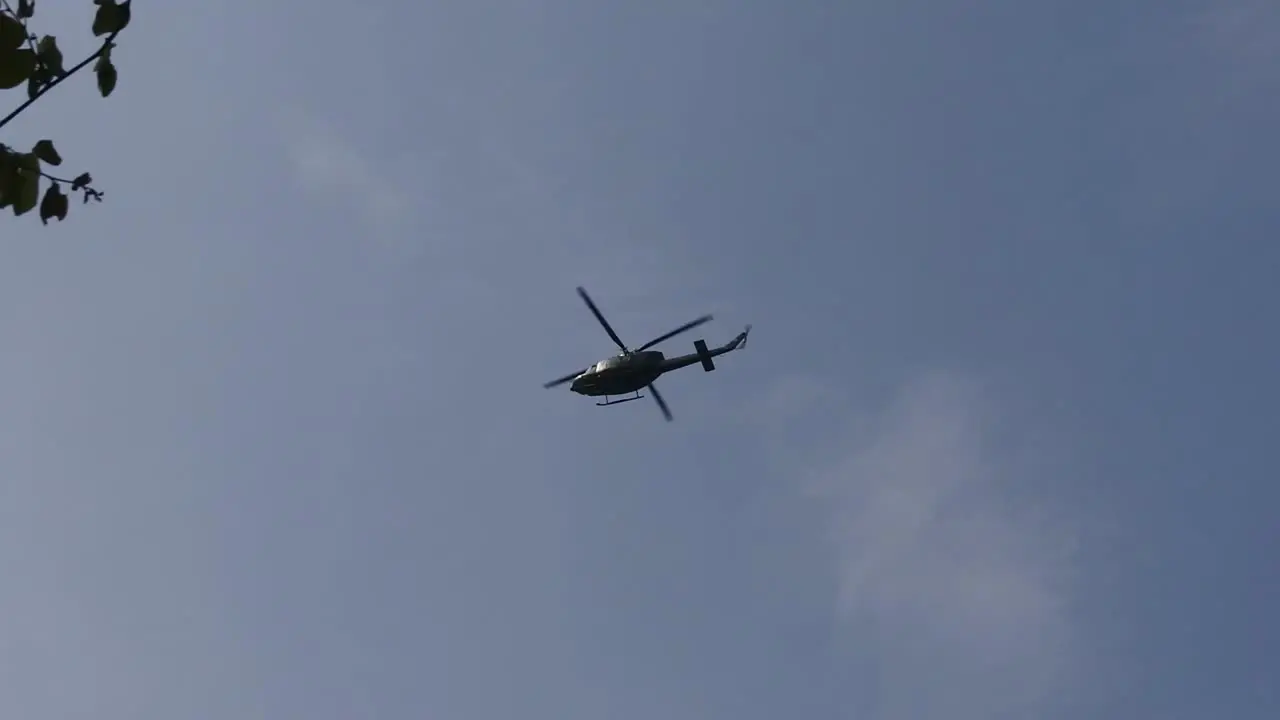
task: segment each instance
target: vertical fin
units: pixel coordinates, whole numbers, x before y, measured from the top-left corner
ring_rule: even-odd
[[[709,372],[715,369],[712,356],[709,354],[707,346],[703,339],[697,339],[694,343],[697,354],[705,371]]]

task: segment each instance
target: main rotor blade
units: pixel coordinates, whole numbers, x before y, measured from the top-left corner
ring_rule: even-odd
[[[576,291],[584,301],[611,338],[625,353],[628,349],[615,332],[591,299],[583,287],[579,286]]]
[[[544,384],[544,388],[551,388],[573,380],[585,371],[585,369],[575,372],[553,381]]]
[[[655,339],[637,348],[637,352],[645,350],[657,344],[686,331],[712,320],[712,315],[705,315]]]
[[[649,384],[648,389],[660,408],[665,418],[668,422],[672,421],[672,415],[667,405],[654,384]]]

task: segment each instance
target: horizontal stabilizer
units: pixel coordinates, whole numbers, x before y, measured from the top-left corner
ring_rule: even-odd
[[[706,343],[703,339],[699,339],[694,342],[697,355],[705,371],[708,372],[715,370],[715,366],[712,357],[709,353]]]

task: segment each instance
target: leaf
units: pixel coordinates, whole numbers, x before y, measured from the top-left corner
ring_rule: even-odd
[[[19,20],[6,13],[0,15],[0,51],[12,51],[21,47],[27,41],[27,33],[25,28]]]
[[[0,51],[0,89],[12,89],[26,82],[36,69],[36,56],[30,49],[21,49],[19,50]]]
[[[54,146],[51,140],[43,139],[36,143],[32,150],[32,154],[39,158],[42,161],[53,166],[59,166],[62,162],[62,158]]]
[[[58,196],[56,211],[58,220],[61,222],[66,219],[69,209],[69,197],[63,193]]]
[[[98,87],[101,95],[105,98],[109,96],[115,88],[118,77],[117,71],[113,63],[104,57],[99,59],[95,66]]]
[[[49,220],[55,218],[61,221],[65,219],[69,206],[68,197],[62,193],[60,183],[55,181],[48,188],[40,205],[39,211],[42,224],[47,225]]]
[[[114,0],[104,0],[98,3],[98,9],[95,14],[92,29],[94,36],[108,35],[118,33],[127,26],[131,18],[130,0],[126,0],[120,4],[116,4]]]
[[[0,146],[0,209],[8,207],[12,201],[11,190],[20,179],[19,175],[16,155],[4,146]]]
[[[16,161],[18,167],[35,175],[39,175],[41,171],[40,160],[38,156],[33,153],[14,153]]]
[[[34,14],[34,0],[19,0],[17,14],[19,19],[30,19]]]
[[[63,55],[57,44],[56,37],[51,35],[45,35],[40,40],[37,46],[37,53],[39,61],[55,76],[61,76],[65,74]]]
[[[11,190],[12,200],[12,209],[15,216],[21,216],[36,207],[40,200],[39,191],[39,175],[23,171],[16,175],[17,182]]]
[[[85,172],[75,178],[72,183],[71,188],[73,192],[83,189],[92,183],[91,175],[87,172]]]

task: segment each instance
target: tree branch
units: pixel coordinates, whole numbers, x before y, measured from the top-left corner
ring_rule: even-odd
[[[106,37],[101,46],[93,53],[66,72],[51,81],[0,121],[0,128],[2,128],[33,104],[46,93],[100,57],[112,47],[115,39],[121,31],[117,30]],[[6,9],[9,4],[5,2]]]

